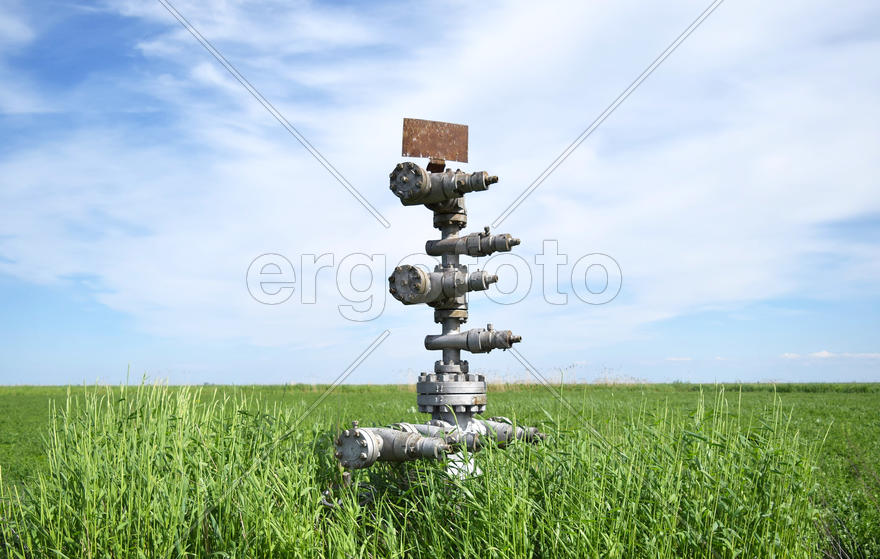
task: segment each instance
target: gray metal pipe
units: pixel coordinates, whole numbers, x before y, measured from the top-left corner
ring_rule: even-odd
[[[387,428],[360,428],[356,427],[344,431],[336,440],[336,457],[342,466],[355,469],[368,467],[379,461],[402,462],[424,458],[433,459],[442,459],[451,447],[443,438],[424,436],[417,432],[411,432]]]
[[[478,270],[468,274],[465,267],[436,269],[433,273],[411,265],[397,266],[389,279],[389,292],[398,300],[405,304],[431,303],[440,299],[450,299],[458,297],[472,291],[486,290],[492,284],[498,281],[498,276]]]
[[[512,247],[520,244],[520,240],[508,234],[491,235],[487,226],[483,232],[473,233],[460,237],[453,237],[427,241],[425,247],[426,254],[434,256],[449,255],[466,255],[476,257],[489,255],[497,251],[505,252],[510,251]]]
[[[494,330],[489,324],[486,329],[471,329],[464,332],[425,336],[425,349],[431,350],[452,349],[461,349],[476,353],[486,353],[494,349],[509,349],[513,344],[521,341],[521,337],[515,335],[509,330]]]
[[[413,162],[405,162],[397,165],[390,175],[390,188],[405,206],[436,203],[450,200],[461,197],[466,193],[487,190],[491,184],[498,182],[498,177],[489,175],[485,171],[469,173],[458,171],[447,170],[437,173],[430,173]]]

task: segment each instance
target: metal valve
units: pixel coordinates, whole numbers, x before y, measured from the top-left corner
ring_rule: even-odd
[[[487,289],[491,284],[498,282],[498,276],[489,274],[483,271],[476,271],[468,274],[465,267],[445,269],[439,267],[433,272],[429,273],[418,267],[409,265],[403,265],[397,267],[389,278],[389,292],[398,300],[406,304],[430,303],[442,298],[454,298],[465,294],[470,291],[478,291]]]
[[[513,247],[520,244],[520,239],[514,238],[509,234],[490,235],[488,225],[483,232],[473,233],[460,237],[454,237],[437,240],[430,240],[426,242],[425,248],[427,255],[438,256],[446,254],[466,255],[475,257],[480,256],[487,256],[497,251],[504,252],[510,251]]]
[[[448,170],[438,173],[431,173],[411,162],[405,162],[397,165],[390,175],[390,188],[400,199],[403,205],[408,205],[430,204],[458,198],[469,192],[482,191],[487,190],[490,185],[498,182],[498,177],[489,175],[485,172],[464,173],[459,170],[455,171]]]
[[[460,332],[425,336],[425,348],[429,350],[450,349],[466,350],[472,353],[487,353],[494,349],[509,349],[513,344],[521,341],[521,336],[514,335],[510,330],[494,330],[490,323],[486,329],[478,328]]]
[[[489,441],[502,445],[518,440],[536,442],[544,437],[536,428],[516,426],[507,421],[486,420],[478,418],[487,408],[487,382],[483,375],[470,372],[467,360],[461,359],[461,352],[486,353],[494,349],[509,349],[522,338],[508,330],[496,330],[491,326],[460,331],[468,317],[467,292],[485,290],[498,281],[498,276],[479,270],[470,273],[458,260],[461,255],[476,257],[509,251],[521,241],[508,234],[491,234],[488,226],[483,231],[460,236],[458,232],[468,224],[464,194],[486,190],[499,179],[484,172],[444,171],[446,158],[467,162],[467,126],[405,118],[403,156],[430,157],[428,171],[411,162],[398,163],[390,175],[390,188],[405,206],[424,205],[433,212],[433,226],[440,230],[441,239],[426,241],[426,254],[441,257],[441,263],[432,271],[410,265],[397,266],[388,279],[390,293],[405,305],[427,304],[434,308],[434,321],[442,326],[441,334],[425,336],[425,349],[442,351],[442,357],[435,362],[433,372],[421,372],[416,385],[418,410],[432,415],[427,424],[397,423],[390,428],[380,427],[359,428],[356,421],[335,439],[335,456],[342,467],[351,469],[366,468],[377,462],[449,458],[449,472],[459,475],[467,475],[477,470],[471,458],[466,458],[462,450],[477,451]]]

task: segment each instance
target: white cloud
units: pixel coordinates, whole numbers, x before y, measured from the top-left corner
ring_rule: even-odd
[[[692,361],[692,357],[668,357],[667,356],[666,361],[673,362],[687,362]]]
[[[864,353],[842,352],[838,353],[825,350],[818,351],[804,355],[793,353],[784,353],[780,356],[784,359],[796,360],[799,359],[847,359],[870,360],[880,359],[880,353]]]
[[[640,3],[455,7],[437,11],[439,21],[379,6],[357,11],[306,4],[255,9],[231,3],[174,3],[393,223],[386,232],[156,3],[108,3],[108,8],[167,28],[138,42],[138,49],[162,70],[120,76],[120,99],[129,91],[148,95],[171,125],[148,138],[126,123],[74,129],[65,138],[18,151],[0,161],[0,175],[12,178],[0,192],[0,256],[0,271],[44,284],[87,275],[96,283],[102,303],[130,315],[148,332],[185,339],[244,339],[253,344],[316,347],[351,344],[386,326],[395,328],[394,355],[426,361],[420,338],[433,327],[428,314],[387,301],[384,318],[364,329],[340,319],[332,284],[321,283],[319,305],[256,305],[243,289],[247,263],[263,252],[335,254],[335,264],[348,252],[388,253],[389,266],[434,236],[427,210],[401,207],[388,192],[385,176],[399,157],[400,118],[410,116],[470,123],[471,165],[502,176],[491,193],[468,198],[471,230],[490,222],[704,7],[700,1],[653,8]],[[573,261],[585,252],[611,253],[623,268],[624,290],[618,300],[602,307],[545,305],[538,285],[520,305],[497,306],[475,296],[471,323],[491,322],[524,334],[526,354],[538,358],[563,348],[596,346],[644,335],[644,326],[699,310],[728,309],[785,295],[831,298],[876,291],[873,280],[880,271],[880,246],[820,234],[825,224],[880,212],[878,106],[880,44],[862,25],[878,9],[868,2],[829,11],[821,1],[792,6],[740,1],[723,5],[615,114],[506,221],[502,228],[525,240],[517,251],[532,262],[543,238],[556,238]],[[52,100],[74,112],[88,102],[91,84]],[[814,261],[831,256],[835,263],[818,269]]]
[[[34,29],[19,11],[19,7],[10,5],[5,7],[3,12],[0,12],[0,115],[18,115],[48,111],[48,105],[40,90],[9,67],[4,58],[20,51],[34,40],[36,33]]]
[[[0,14],[0,45],[13,46],[19,46],[30,42],[34,37],[34,31],[24,20],[21,16],[7,11]]]

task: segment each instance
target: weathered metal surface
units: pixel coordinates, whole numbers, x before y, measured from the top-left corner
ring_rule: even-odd
[[[431,158],[427,166],[426,165],[426,170],[431,173],[442,173],[445,169],[446,163],[445,159],[439,158]]]
[[[417,383],[417,392],[420,394],[480,394],[485,393],[487,387],[485,382],[469,381],[449,381],[445,382],[421,382]]]
[[[389,175],[391,190],[405,206],[423,205],[433,212],[433,226],[440,230],[441,239],[427,242],[426,252],[441,257],[441,263],[431,272],[407,265],[397,267],[389,279],[389,292],[403,304],[427,304],[434,308],[434,321],[441,325],[442,333],[425,337],[425,349],[442,351],[442,358],[435,362],[433,373],[421,372],[417,384],[418,411],[432,414],[432,419],[425,425],[397,423],[393,428],[359,428],[356,421],[336,439],[336,457],[342,466],[350,469],[365,468],[378,461],[404,461],[418,459],[446,459],[449,474],[467,476],[477,471],[472,458],[461,453],[461,449],[478,450],[484,437],[494,439],[501,445],[518,439],[535,442],[544,436],[535,428],[514,426],[507,422],[480,420],[475,415],[485,413],[487,384],[484,375],[469,372],[468,361],[461,359],[461,352],[485,353],[495,349],[508,349],[522,339],[508,330],[496,330],[491,326],[461,331],[468,318],[467,292],[486,290],[498,278],[483,271],[470,272],[459,260],[460,255],[483,256],[499,251],[509,251],[520,242],[508,234],[492,235],[486,227],[483,232],[460,236],[459,232],[468,224],[464,194],[488,190],[499,179],[484,172],[467,173],[445,169],[445,160],[467,162],[468,126],[415,119],[403,119],[403,156],[431,158],[426,170],[411,162],[399,163]]]
[[[474,257],[487,256],[497,251],[508,252],[513,247],[520,244],[520,240],[513,237],[509,234],[491,235],[488,226],[480,233],[473,233],[463,236],[444,239],[427,241],[425,247],[426,254],[434,256],[440,256],[444,254],[451,254],[466,255]]]
[[[359,428],[355,420],[352,429],[345,429],[335,440],[335,456],[343,467],[354,469],[366,468],[379,461],[401,462],[423,458],[432,459],[443,459],[450,450],[450,445],[444,437],[426,436],[413,429],[406,430],[400,429],[367,427]]]
[[[389,278],[389,292],[399,301],[405,304],[430,303],[442,299],[454,298],[472,291],[482,291],[488,289],[489,285],[497,282],[498,277],[479,270],[468,274],[465,268],[449,268],[433,272],[427,272],[420,268],[409,265],[403,265],[395,268],[394,272]]]
[[[435,321],[442,325],[442,334],[426,336],[425,349],[442,351],[442,358],[435,363],[434,374],[422,373],[417,384],[419,410],[431,413],[433,420],[451,422],[465,432],[474,426],[473,414],[484,412],[486,403],[486,385],[482,376],[468,374],[467,362],[461,359],[461,352],[485,353],[495,349],[507,349],[522,339],[508,330],[495,331],[490,324],[486,329],[461,330],[461,325],[468,319],[466,294],[471,291],[484,290],[499,279],[480,271],[471,272],[458,261],[461,254],[481,255],[509,250],[520,242],[509,235],[490,235],[488,231],[463,237],[458,232],[468,224],[464,196],[469,193],[488,190],[499,178],[484,172],[467,173],[444,168],[443,159],[467,161],[467,126],[413,119],[404,119],[403,154],[407,156],[429,157],[437,170],[422,168],[412,162],[399,163],[390,174],[390,188],[405,206],[424,205],[434,213],[434,226],[440,230],[441,239],[429,243],[441,258],[441,264],[432,272],[406,266],[398,267],[389,279],[389,292],[404,304],[428,304],[435,308]]]
[[[456,124],[418,119],[403,118],[403,129],[402,155],[406,157],[425,157],[435,159],[468,162],[468,129],[467,125]]]
[[[467,193],[486,190],[498,181],[498,177],[489,175],[485,171],[469,173],[447,169],[443,172],[430,172],[411,162],[405,162],[397,165],[389,175],[390,181],[389,187],[395,195],[399,197],[403,205],[425,205],[451,202],[462,197]]]

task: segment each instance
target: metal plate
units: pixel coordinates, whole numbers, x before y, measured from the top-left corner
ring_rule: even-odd
[[[468,163],[468,126],[464,125],[408,118],[403,118],[403,129],[402,155],[406,157],[423,157],[441,159]]]

